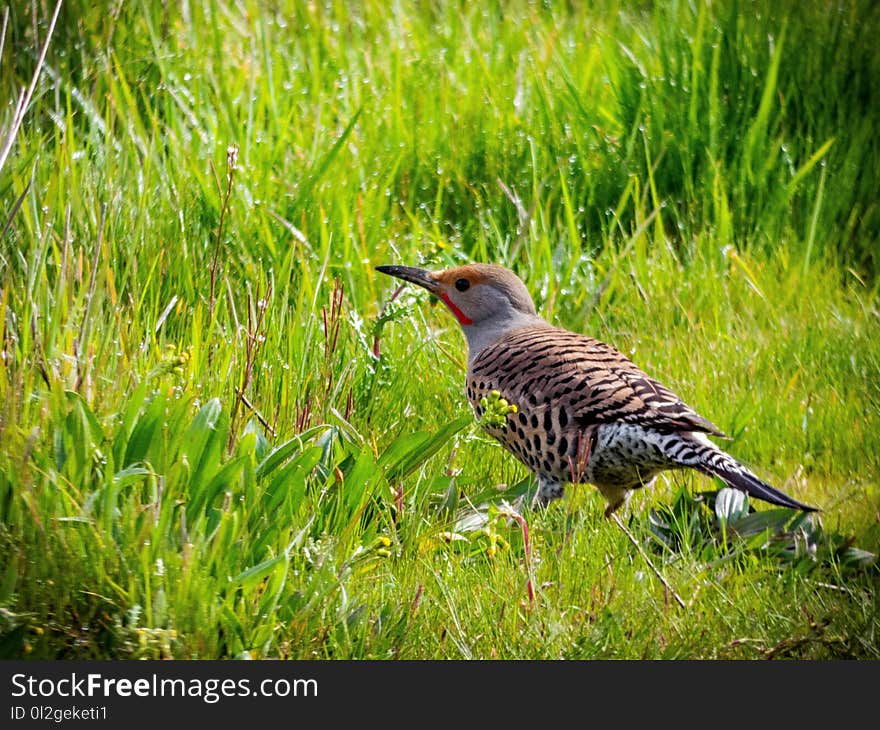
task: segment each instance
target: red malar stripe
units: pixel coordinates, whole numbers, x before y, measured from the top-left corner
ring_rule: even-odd
[[[465,315],[451,300],[446,292],[441,292],[439,296],[462,325],[472,325],[472,320]]]

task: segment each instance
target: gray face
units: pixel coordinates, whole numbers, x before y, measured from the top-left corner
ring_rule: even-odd
[[[484,264],[471,264],[439,272],[431,272],[421,268],[401,266],[377,266],[378,271],[424,287],[444,302],[465,330],[469,340],[475,330],[488,329],[497,330],[504,329],[507,324],[519,321],[524,317],[536,317],[535,308],[527,289],[520,279],[512,272],[500,266]]]
[[[524,300],[523,296],[517,296],[521,292],[514,292],[499,282],[489,281],[484,281],[479,283],[475,283],[464,291],[455,290],[449,293],[449,297],[468,318],[476,325],[483,323],[495,321],[502,321],[513,318],[520,314],[534,314],[535,310],[530,298]]]

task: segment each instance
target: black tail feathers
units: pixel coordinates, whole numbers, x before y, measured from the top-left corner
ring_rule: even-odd
[[[713,459],[703,462],[699,468],[707,474],[717,476],[729,486],[745,492],[750,496],[778,506],[810,512],[818,511],[818,508],[810,506],[800,502],[765,482],[742,466],[730,456],[725,459]]]

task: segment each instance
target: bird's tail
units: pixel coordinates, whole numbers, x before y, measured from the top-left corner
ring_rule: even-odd
[[[701,434],[694,434],[694,439],[691,443],[692,450],[686,448],[679,458],[679,462],[686,466],[690,466],[710,476],[716,476],[727,485],[758,499],[783,507],[802,510],[806,512],[816,512],[817,508],[801,502],[770,485],[762,479],[756,476],[729,454],[723,451]]]
[[[810,512],[818,509],[800,502],[762,480],[731,456],[714,446],[694,466],[700,471],[711,476],[716,476],[731,487],[747,493],[750,496],[778,506]]]

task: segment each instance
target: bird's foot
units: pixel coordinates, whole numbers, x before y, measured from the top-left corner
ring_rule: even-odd
[[[608,504],[604,512],[605,519],[610,519],[616,511],[623,504],[622,500],[618,502]]]

